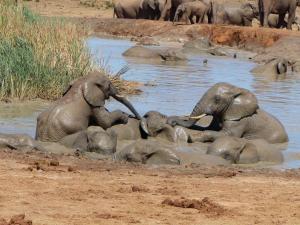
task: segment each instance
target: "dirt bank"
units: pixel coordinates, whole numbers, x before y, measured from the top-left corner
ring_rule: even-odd
[[[32,220],[34,225],[45,224],[153,224],[266,224],[298,224],[300,220],[300,170],[282,172],[278,171],[218,167],[208,168],[192,166],[173,168],[158,168],[117,164],[107,161],[96,161],[68,156],[60,157],[33,153],[27,154],[0,150],[0,157],[1,184],[0,191],[1,206],[0,211],[0,216],[8,221],[13,215],[25,214],[27,219]]]

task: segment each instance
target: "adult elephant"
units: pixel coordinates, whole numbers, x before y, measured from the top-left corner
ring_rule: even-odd
[[[219,17],[214,19],[215,23],[223,24],[227,24],[243,26],[250,26],[252,25],[252,21],[254,18],[258,18],[258,10],[253,4],[249,3],[244,3],[246,4],[242,4],[239,8],[230,8],[218,7],[219,11],[215,13],[215,17]]]
[[[158,20],[161,16],[161,12],[162,12],[164,7],[166,3],[166,0],[143,0],[141,1],[142,15],[144,19]]]
[[[121,18],[136,19],[143,18],[142,1],[140,0],[123,0],[121,1],[117,1],[119,2],[115,3],[114,10],[114,16],[116,15],[117,18]]]
[[[277,14],[279,15],[278,23],[278,27],[280,27],[284,25],[284,19],[287,12],[289,16],[287,24],[287,29],[292,29],[292,23],[293,23],[295,19],[296,7],[300,5],[300,1],[298,0],[259,0],[258,2],[260,21],[261,25],[265,27],[269,27],[268,21],[268,17],[270,13]]]
[[[168,123],[174,125],[180,125],[186,127],[191,127],[196,124],[197,120],[206,115],[211,115],[213,118],[211,130],[206,130],[190,138],[192,142],[197,141],[203,142],[210,141],[214,141],[217,137],[224,136],[228,136],[243,137],[247,139],[263,139],[270,143],[282,143],[288,141],[288,136],[282,124],[273,116],[259,108],[257,99],[253,93],[246,89],[240,88],[227,83],[217,83],[207,91],[196,105],[189,117],[185,120],[178,117],[169,118]]]
[[[55,102],[53,106],[40,114],[37,119],[36,139],[43,141],[58,141],[64,137],[86,129],[92,125],[96,125],[106,129],[117,123],[126,123],[128,119],[128,115],[119,110],[110,112],[104,107],[105,101],[111,96],[129,108],[138,119],[142,119],[140,116],[131,104],[126,98],[120,95],[107,76],[102,73],[94,71],[89,73],[88,75],[78,79],[71,83],[63,95],[61,99]]]

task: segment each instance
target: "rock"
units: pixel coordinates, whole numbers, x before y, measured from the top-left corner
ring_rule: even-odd
[[[200,51],[204,52],[206,51],[214,45],[207,39],[207,38],[204,37],[191,41],[186,42],[183,46],[185,52],[192,51]]]

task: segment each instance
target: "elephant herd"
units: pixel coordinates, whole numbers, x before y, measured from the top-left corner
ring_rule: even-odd
[[[123,0],[115,3],[114,8],[114,17],[120,18],[137,19],[146,19],[171,21],[176,22],[182,20],[189,24],[199,23],[228,24],[243,26],[251,26],[253,19],[259,20],[261,25],[266,27],[283,28],[291,29],[293,22],[297,24],[296,11],[297,6],[300,6],[300,0],[259,0],[257,5],[250,3],[244,3],[237,7],[230,7],[226,4],[222,4],[214,0]]]
[[[94,71],[72,82],[59,100],[53,103],[51,107],[40,113],[37,119],[36,134],[35,140],[25,135],[0,135],[0,146],[15,149],[33,149],[57,153],[92,154],[98,157],[110,157],[114,160],[148,164],[170,164],[174,165],[192,163],[208,165],[249,164],[262,162],[279,163],[283,160],[281,151],[288,141],[288,136],[282,124],[274,117],[260,108],[256,96],[248,90],[225,83],[218,83],[210,87],[195,106],[190,115],[165,115],[157,111],[150,111],[141,116],[133,106],[125,97],[120,95],[107,76],[98,71]],[[131,115],[119,110],[109,112],[105,106],[105,102],[110,96],[125,105],[133,114]]]

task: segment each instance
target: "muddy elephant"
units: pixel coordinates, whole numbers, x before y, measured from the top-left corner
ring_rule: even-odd
[[[239,8],[227,8],[220,6],[218,8],[219,11],[215,12],[215,15],[214,22],[218,24],[227,24],[243,26],[252,26],[252,21],[254,18],[258,18],[258,9],[253,4],[249,3],[244,3],[246,4],[242,4]]]
[[[149,111],[143,116],[142,120],[134,119],[130,117],[127,124],[121,124],[113,126],[106,131],[110,132],[111,131],[116,134],[118,141],[127,140],[134,140],[145,139],[153,137],[156,139],[163,140],[171,142],[187,142],[188,138],[188,133],[181,127],[173,127],[167,124],[168,117],[167,116],[156,111]]]
[[[126,123],[128,119],[128,115],[119,110],[110,112],[104,107],[105,101],[111,96],[115,99],[123,104],[130,109],[136,117],[141,120],[140,116],[131,104],[125,97],[120,95],[107,76],[100,72],[94,71],[83,77],[76,80],[71,83],[63,95],[63,97],[57,101],[48,109],[40,114],[37,119],[36,136],[36,140],[47,141],[58,141],[64,137],[87,129],[89,126],[94,125],[102,127],[104,130],[115,124],[122,123]]]
[[[179,21],[183,17],[187,25],[190,21],[191,24],[194,24],[194,22],[193,18],[196,17],[196,23],[203,23],[204,19],[204,17],[208,14],[209,10],[209,6],[206,4],[200,1],[197,1],[193,2],[188,2],[180,4],[177,8],[174,18],[173,23]]]
[[[287,29],[292,29],[292,23],[293,23],[295,19],[296,7],[300,5],[300,1],[298,0],[259,0],[258,3],[259,12],[260,22],[262,26],[267,27],[269,26],[268,21],[268,17],[270,13],[277,14],[279,15],[278,22],[278,27],[282,27],[284,24],[284,19],[286,14],[288,13],[289,17],[288,16]]]
[[[217,137],[224,136],[242,137],[246,139],[263,139],[270,143],[282,143],[288,141],[288,136],[282,124],[273,116],[259,108],[257,99],[253,93],[246,89],[234,86],[228,83],[217,83],[210,88],[203,96],[196,105],[188,118],[184,120],[173,117],[167,122],[172,125],[180,125],[186,127],[192,127],[197,121],[199,119],[207,115],[213,116],[211,127],[191,138],[191,142],[198,141],[214,141]]]
[[[37,143],[34,139],[27,135],[23,134],[0,134],[0,148],[7,148],[15,150],[30,149],[34,149],[39,150],[39,147]]]
[[[124,52],[122,55],[127,57],[131,57],[140,58],[157,60],[166,61],[186,61],[187,59],[185,55],[179,51],[167,49],[168,50],[160,50],[152,49],[141,46],[134,46]]]
[[[251,164],[260,162],[279,163],[283,163],[283,156],[281,151],[283,146],[279,146],[274,144],[267,143],[267,142],[261,139],[253,140],[250,141],[242,138],[232,137],[220,137],[215,140],[212,144],[208,146],[207,154],[218,156],[223,158],[234,164]]]
[[[119,1],[114,4],[114,18],[115,16],[118,18],[136,19],[143,18],[142,0],[123,0],[121,1]]]
[[[207,147],[204,143],[203,146],[197,146],[197,150],[193,147],[189,146],[185,146],[181,147],[175,144],[171,144],[152,139],[150,140],[139,140],[128,144],[122,149],[114,154],[114,159],[117,161],[125,161],[129,162],[156,165],[166,164],[173,165],[191,164],[192,163],[203,165],[228,165],[231,163],[229,161],[224,159],[221,157],[207,154],[203,152],[200,148],[207,149]]]
[[[109,131],[105,131],[105,130],[98,126],[91,126],[86,129],[87,130],[77,132],[77,133],[70,135],[67,136],[63,138],[59,141],[59,143],[69,148],[75,149],[80,151],[83,152],[96,152],[101,154],[108,155],[112,154],[116,151],[117,139],[117,135],[113,132]]]
[[[276,58],[268,61],[264,64],[263,65],[259,65],[250,71],[255,74],[260,74],[264,75],[273,80],[282,79],[280,78],[285,78],[285,76],[287,72],[289,64],[288,60],[287,60],[283,58]]]

